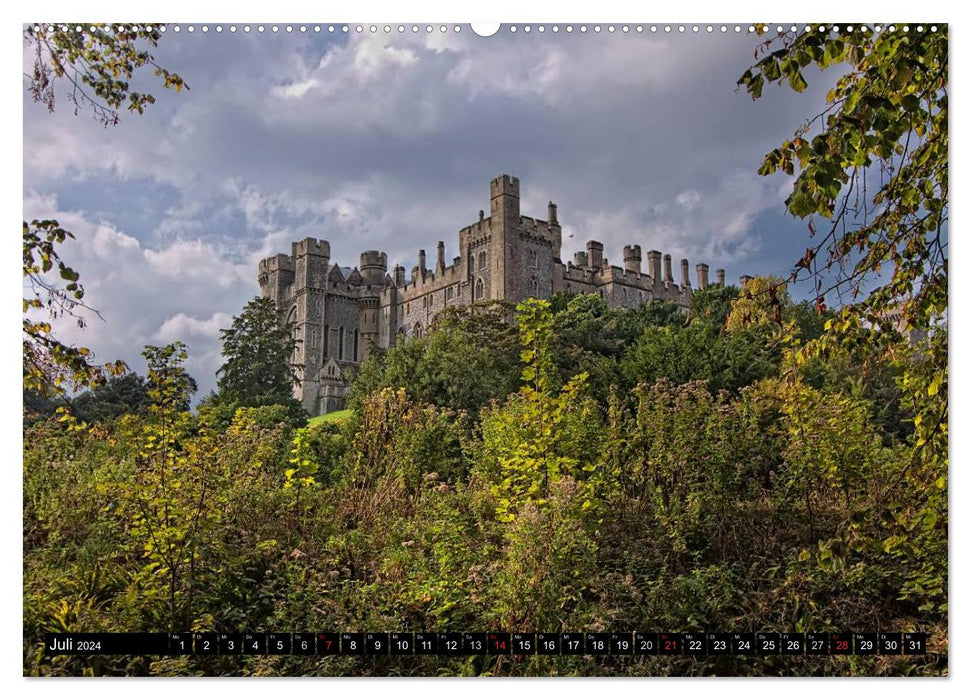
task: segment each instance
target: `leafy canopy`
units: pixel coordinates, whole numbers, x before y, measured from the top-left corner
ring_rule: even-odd
[[[75,105],[75,115],[83,108],[90,107],[94,117],[106,126],[115,125],[120,121],[118,110],[122,108],[141,114],[147,106],[155,102],[154,95],[133,90],[130,82],[141,69],[149,67],[164,87],[178,91],[190,89],[181,77],[158,65],[147,49],[155,47],[165,29],[164,25],[135,26],[131,25],[108,26],[50,25],[30,24],[24,28],[24,41],[35,56],[32,73],[26,76],[29,80],[28,91],[34,100],[43,104],[53,113],[55,106],[55,86],[59,80],[66,80],[70,87],[67,98]]]
[[[165,25],[104,27],[73,25],[36,25],[32,23],[24,27],[24,44],[35,56],[32,74],[26,74],[29,95],[53,112],[55,107],[55,86],[62,78],[71,86],[68,96],[75,106],[75,115],[86,105],[105,127],[119,123],[118,109],[126,105],[129,110],[141,114],[147,105],[155,102],[153,95],[132,90],[130,80],[149,66],[165,87],[178,91],[189,88],[181,77],[159,66],[145,47],[155,47]],[[77,272],[61,259],[57,248],[75,235],[61,227],[56,220],[41,219],[23,223],[23,275],[25,287],[31,291],[23,298],[23,378],[25,391],[42,397],[63,396],[67,391],[103,384],[107,377],[125,372],[125,364],[120,361],[98,366],[90,349],[71,345],[57,339],[50,320],[69,315],[83,328],[87,324],[79,309],[96,312],[83,304],[84,291]],[[39,311],[47,311],[46,318],[39,318]],[[57,273],[56,280],[49,273]]]
[[[916,329],[929,329],[947,309],[948,131],[948,36],[946,26],[909,31],[888,27],[877,33],[867,26],[837,33],[822,25],[812,25],[808,31],[781,33],[762,44],[763,57],[738,80],[755,99],[761,96],[765,83],[786,83],[799,92],[807,87],[804,69],[813,64],[822,70],[834,65],[845,71],[828,95],[824,111],[798,128],[794,136],[765,156],[759,174],[799,172],[785,206],[797,218],[807,218],[814,243],[796,264],[792,277],[815,278],[821,306],[828,290],[848,295],[853,302],[846,311],[876,322],[881,314],[899,307],[907,324]],[[818,231],[816,217],[826,222]]]
[[[807,87],[804,68],[837,66],[844,72],[828,95],[824,111],[798,128],[795,135],[765,157],[760,174],[799,172],[786,205],[792,215],[807,220],[813,243],[795,265],[791,278],[815,281],[817,309],[824,309],[828,293],[847,301],[835,317],[825,322],[824,333],[796,354],[801,363],[821,357],[876,355],[899,366],[902,403],[914,419],[909,461],[873,504],[862,507],[846,523],[841,537],[821,548],[820,561],[842,561],[846,543],[856,555],[875,547],[920,571],[908,583],[905,595],[925,600],[924,609],[946,609],[947,568],[941,545],[947,534],[948,396],[947,386],[948,162],[948,26],[862,27],[837,32],[824,25],[812,25],[805,31],[781,33],[767,40],[759,50],[765,55],[737,81],[757,100],[766,83],[786,83],[799,92]]]
[[[293,360],[296,343],[291,325],[283,320],[270,299],[258,296],[248,302],[229,328],[221,331],[225,362],[218,371],[217,389],[221,399],[243,406],[252,407],[277,404],[288,405],[296,403],[291,389],[298,378]]]

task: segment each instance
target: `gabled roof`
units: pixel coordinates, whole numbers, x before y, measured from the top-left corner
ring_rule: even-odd
[[[328,276],[328,280],[332,282],[344,282],[346,278],[344,274],[342,273],[342,269],[335,263],[332,267],[330,271]]]
[[[363,284],[363,279],[360,273],[355,266],[347,277],[347,283],[354,285],[359,285]]]

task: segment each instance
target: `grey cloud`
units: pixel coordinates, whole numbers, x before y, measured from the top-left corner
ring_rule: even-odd
[[[729,268],[729,274],[781,270],[800,251],[802,228],[782,217],[781,180],[756,176],[762,155],[788,136],[820,103],[834,75],[814,76],[805,95],[771,88],[759,103],[735,91],[735,80],[752,61],[756,39],[743,36],[568,35],[503,33],[487,40],[467,35],[314,37],[307,35],[224,35],[165,35],[155,53],[159,63],[184,75],[192,90],[180,95],[155,91],[159,101],[142,116],[124,115],[121,125],[108,130],[63,108],[52,116],[30,101],[24,104],[25,207],[53,194],[77,228],[82,247],[117,234],[118,254],[132,272],[119,272],[106,257],[78,248],[80,270],[110,310],[109,322],[98,334],[99,354],[135,358],[142,344],[179,330],[193,335],[206,373],[218,366],[218,338],[211,333],[212,320],[232,316],[255,291],[255,263],[261,256],[288,249],[290,240],[308,235],[330,239],[335,259],[353,266],[361,249],[380,248],[410,269],[420,247],[430,250],[442,239],[453,256],[458,230],[488,206],[488,179],[503,171],[521,177],[524,214],[545,217],[547,199],[558,201],[560,219],[573,238],[565,238],[564,258],[591,236],[603,241],[611,259],[629,242]],[[126,250],[121,242],[131,240],[138,250]]]

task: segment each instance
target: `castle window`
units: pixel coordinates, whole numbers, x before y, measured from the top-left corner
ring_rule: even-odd
[[[484,294],[484,286],[482,278],[479,278],[476,283],[475,288],[475,299],[478,300],[483,298]]]
[[[454,289],[450,286],[446,288],[445,293],[445,300],[448,301],[452,299],[454,294]]]
[[[538,284],[535,279],[531,279],[529,283],[529,291],[530,295],[534,297],[538,297]]]
[[[415,324],[413,332],[414,338],[422,338],[422,327],[420,322]]]
[[[537,251],[531,249],[528,253],[528,260],[530,268],[538,268],[538,256]]]
[[[345,330],[342,325],[339,329],[338,359],[343,361],[344,357],[344,338]]]
[[[485,270],[487,266],[487,255],[485,251],[479,253],[479,270]]]
[[[354,342],[353,346],[354,354],[354,361],[358,361],[359,357],[359,330],[355,328],[354,333]]]
[[[329,356],[329,342],[330,338],[329,331],[329,326],[325,324],[324,328],[323,343],[323,357],[326,358]]]

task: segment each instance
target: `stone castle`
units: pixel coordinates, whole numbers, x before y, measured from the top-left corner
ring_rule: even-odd
[[[652,299],[669,300],[686,310],[690,305],[692,293],[688,260],[680,260],[680,282],[673,278],[671,256],[651,249],[647,254],[647,269],[643,271],[640,245],[624,246],[622,267],[609,264],[603,253],[603,244],[592,240],[567,263],[560,261],[562,234],[555,203],[549,202],[546,221],[523,216],[520,211],[520,184],[518,178],[503,174],[490,182],[490,215],[480,209],[477,221],[459,231],[458,256],[446,263],[444,242],[439,241],[433,268],[428,268],[424,249],[418,252],[418,263],[407,277],[405,268],[397,264],[389,275],[387,253],[371,250],[361,252],[359,267],[353,268],[331,263],[329,242],[309,238],[293,243],[291,255],[279,254],[259,262],[259,283],[262,295],[271,298],[279,312],[294,327],[297,343],[294,360],[300,368],[294,394],[312,416],[343,409],[348,386],[343,370],[356,368],[366,357],[371,343],[387,349],[400,337],[421,337],[439,310],[451,305],[468,305],[478,301],[499,300],[515,304],[528,297],[547,298],[557,292],[598,294],[611,306],[632,308]],[[709,286],[708,264],[696,264],[697,288]],[[724,284],[724,270],[716,270],[716,284]]]

